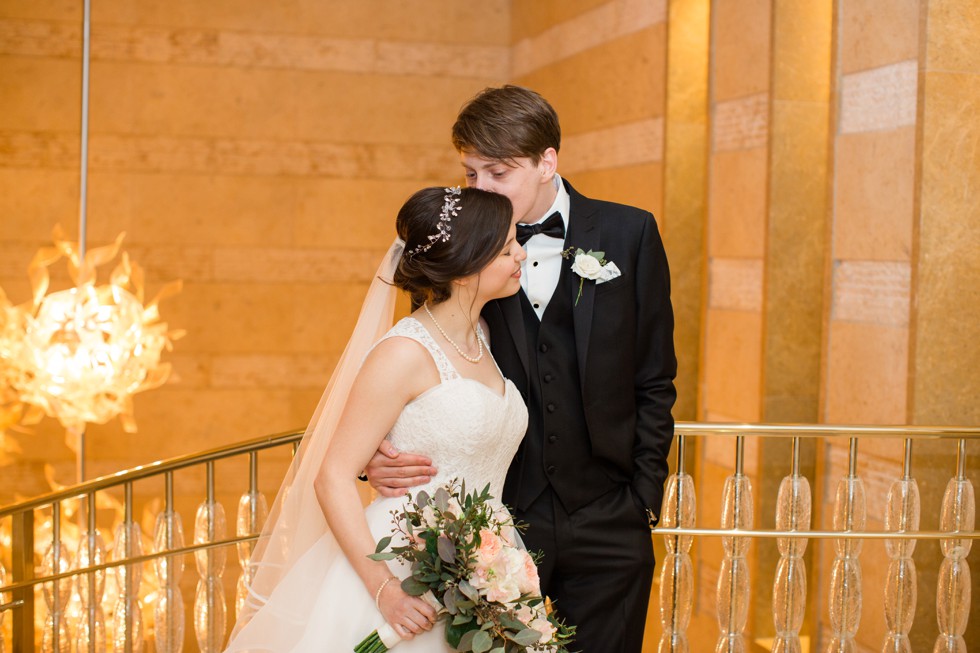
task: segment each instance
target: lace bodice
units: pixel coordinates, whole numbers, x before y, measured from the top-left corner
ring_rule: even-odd
[[[478,381],[462,377],[423,325],[416,318],[406,317],[398,322],[383,338],[406,337],[420,343],[432,356],[442,381],[423,393],[406,406],[391,429],[388,439],[400,450],[429,456],[439,472],[429,485],[438,486],[456,477],[466,481],[467,491],[480,490],[489,482],[492,495],[499,501],[508,467],[525,433],[527,424],[527,410],[518,390],[510,380],[505,379],[503,395]]]

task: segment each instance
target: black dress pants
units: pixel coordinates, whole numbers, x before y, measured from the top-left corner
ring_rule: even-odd
[[[628,485],[623,484],[569,515],[549,486],[527,509],[516,514],[517,519],[529,525],[522,536],[529,550],[545,554],[538,564],[543,593],[551,598],[559,616],[578,629],[572,649],[584,653],[640,653],[655,563],[651,535],[647,518]]]

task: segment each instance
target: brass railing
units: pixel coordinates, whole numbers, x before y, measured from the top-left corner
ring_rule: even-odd
[[[689,551],[694,537],[721,537],[725,549],[716,589],[720,650],[742,650],[750,583],[745,555],[752,538],[777,538],[780,556],[772,588],[775,637],[785,650],[795,650],[806,599],[805,569],[802,557],[808,539],[834,539],[837,553],[831,575],[827,613],[834,646],[842,646],[855,635],[860,617],[860,548],[862,539],[884,539],[891,559],[888,581],[896,599],[885,604],[891,650],[898,650],[908,636],[915,599],[915,567],[911,555],[916,540],[939,539],[944,556],[940,571],[937,612],[941,638],[955,651],[970,612],[969,591],[956,584],[969,574],[966,556],[977,537],[972,485],[966,474],[966,443],[980,441],[980,428],[938,427],[901,427],[680,423],[676,427],[676,472],[668,479],[660,525],[654,532],[666,543],[667,555],[660,563],[661,652],[687,650],[686,628],[691,616],[695,578]],[[131,469],[0,509],[0,534],[9,531],[9,541],[0,536],[0,651],[6,633],[14,651],[142,651],[151,638],[157,651],[178,651],[192,635],[201,651],[220,651],[234,618],[225,589],[231,578],[224,576],[228,546],[237,549],[239,568],[232,604],[236,609],[251,575],[247,560],[268,509],[259,486],[259,452],[278,448],[294,454],[302,434],[295,431]],[[903,441],[905,462],[889,493],[883,531],[867,530],[863,485],[857,471],[859,442],[872,437]],[[718,529],[697,524],[695,476],[688,472],[690,442],[706,436],[732,438],[732,473],[725,481]],[[755,528],[753,492],[745,468],[745,438],[788,438],[792,448],[778,495],[772,529]],[[801,442],[814,440],[848,444],[848,468],[838,483],[837,501],[826,507],[834,516],[832,530],[812,529],[809,481],[800,464]],[[912,442],[920,440],[946,441],[957,458],[940,509],[940,530],[920,530],[918,489],[913,474]],[[216,494],[215,462],[238,457],[247,458],[249,484],[239,500],[234,537],[227,536],[224,509]],[[174,493],[174,472],[194,468],[205,471],[205,498],[197,507],[192,544],[186,544]],[[152,537],[145,537],[135,517],[134,483],[155,478],[163,478],[163,506],[155,520]],[[122,492],[121,517],[111,548],[106,546],[98,508],[100,495]],[[187,555],[193,556],[198,578],[192,607],[184,604],[181,577]],[[65,547],[65,529],[78,527],[76,552]],[[5,629],[2,618],[9,613],[13,623]],[[77,506],[75,515],[66,515],[65,506]],[[192,615],[192,629],[185,628],[186,615]],[[233,482],[222,483],[225,496]],[[4,561],[10,560],[5,581]]]

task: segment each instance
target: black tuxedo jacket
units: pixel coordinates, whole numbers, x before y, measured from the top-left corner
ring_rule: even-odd
[[[640,502],[658,516],[668,469],[667,459],[673,435],[672,407],[677,396],[673,383],[676,372],[668,263],[653,214],[628,206],[585,198],[564,181],[570,196],[570,217],[564,246],[604,252],[606,260],[616,263],[622,276],[600,285],[585,279],[578,303],[569,302],[573,316],[582,403],[593,457],[615,468],[620,476],[627,479]],[[527,401],[529,397],[527,336],[523,322],[519,295],[489,302],[482,313],[489,327],[492,351],[504,374],[516,384]],[[574,277],[573,292],[578,295],[578,277]]]

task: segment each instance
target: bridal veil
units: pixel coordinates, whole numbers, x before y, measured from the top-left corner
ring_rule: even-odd
[[[313,482],[340,418],[354,380],[365,357],[375,343],[391,328],[397,291],[392,282],[392,277],[404,250],[404,241],[396,238],[381,263],[368,291],[353,333],[317,407],[280,489],[249,563],[255,571],[253,581],[232,633],[228,651],[281,651],[289,649],[298,625],[305,623],[310,616],[301,612],[312,607],[314,593],[318,590],[316,580],[305,573],[289,579],[289,588],[281,586],[291,568],[329,530],[313,489]],[[327,567],[337,555],[343,555],[335,541],[328,537],[327,555],[317,555],[317,567]],[[302,595],[308,592],[311,600],[303,600]],[[289,599],[281,603],[277,602],[277,596]]]

